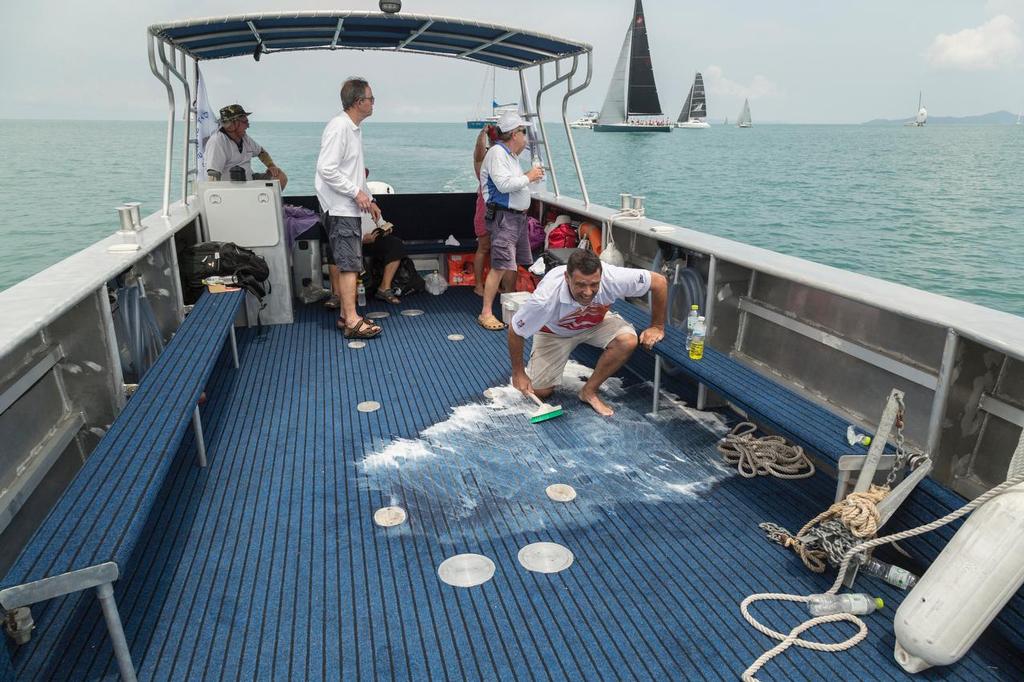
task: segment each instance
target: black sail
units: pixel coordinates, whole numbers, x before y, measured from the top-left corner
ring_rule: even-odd
[[[635,0],[627,98],[627,115],[661,115],[662,111],[655,83],[644,15],[641,0]]]
[[[698,118],[702,119],[707,117],[706,99],[704,83],[701,73],[697,72],[692,88],[692,98],[689,113],[690,118]]]

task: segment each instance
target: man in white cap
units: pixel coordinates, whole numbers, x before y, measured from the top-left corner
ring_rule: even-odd
[[[500,282],[506,273],[517,270],[517,265],[530,265],[533,261],[529,243],[527,211],[531,200],[529,185],[544,178],[543,168],[532,168],[524,174],[519,161],[519,154],[527,147],[527,128],[532,125],[515,112],[505,112],[498,120],[498,141],[488,150],[480,169],[480,182],[486,206],[485,223],[491,242],[491,269],[485,281],[482,308],[477,322],[486,329],[496,331],[504,329],[505,325],[493,315],[493,304]]]

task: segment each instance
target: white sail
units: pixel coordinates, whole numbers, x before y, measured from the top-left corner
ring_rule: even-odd
[[[922,105],[922,93],[919,92],[919,106],[917,114],[916,113],[915,124],[917,126],[923,126],[927,121],[927,112],[926,108]]]
[[[745,98],[744,104],[737,121],[737,126],[743,128],[748,128],[752,126],[751,113],[750,114],[749,100]]]
[[[605,100],[598,117],[598,124],[615,124],[623,122],[626,118],[626,105],[627,67],[629,62],[632,32],[632,20],[626,32],[620,54],[609,87]]]

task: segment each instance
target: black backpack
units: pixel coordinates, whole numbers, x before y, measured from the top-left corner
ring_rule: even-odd
[[[186,302],[197,300],[204,286],[201,280],[215,275],[236,277],[237,285],[255,296],[262,304],[265,297],[270,292],[269,271],[266,260],[251,250],[229,242],[203,242],[184,248],[179,255],[179,266],[186,295]]]

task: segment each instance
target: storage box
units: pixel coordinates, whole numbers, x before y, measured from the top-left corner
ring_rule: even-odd
[[[446,277],[447,270],[445,266],[446,264],[440,255],[420,255],[411,257],[415,268],[420,274],[428,274],[437,271],[441,277]]]
[[[461,254],[449,254],[447,259],[448,281],[449,285],[454,286],[476,286],[476,281],[473,266],[474,253],[465,253]],[[483,272],[485,278],[489,270],[489,264],[485,264]]]
[[[500,301],[502,313],[502,321],[507,324],[511,324],[512,317],[519,308],[532,294],[532,292],[512,292],[508,293],[502,293],[500,297]]]

